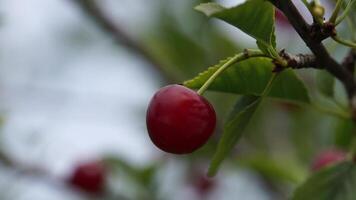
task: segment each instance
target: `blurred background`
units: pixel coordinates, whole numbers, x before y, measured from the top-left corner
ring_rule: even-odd
[[[190,155],[179,156],[163,153],[152,144],[146,132],[145,113],[149,100],[157,89],[169,83],[179,83],[192,77],[220,60],[246,48],[255,48],[255,41],[231,26],[215,20],[209,20],[192,8],[197,4],[208,1],[196,0],[25,0],[0,0],[0,109],[1,113],[0,158],[0,200],[50,200],[113,199],[176,200],[180,199],[263,200],[285,199],[296,185],[308,174],[311,159],[319,150],[336,144],[340,148],[347,146],[345,138],[336,138],[338,132],[352,129],[350,123],[314,110],[283,102],[267,101],[265,106],[259,110],[242,141],[214,179],[206,179],[205,174],[220,134],[221,124],[238,96],[208,92],[207,96],[217,109],[220,124],[215,135],[204,148]],[[66,181],[79,163],[102,159],[108,168],[105,193],[100,195],[92,195],[72,187]],[[299,38],[280,14],[277,23],[278,45],[293,53],[307,51]],[[298,71],[312,90],[314,86],[314,72]],[[329,41],[329,46],[340,60],[347,51],[343,48],[337,48]],[[226,6],[233,6],[243,0],[224,0],[218,2]],[[345,105],[343,90],[339,88],[339,100]],[[298,7],[305,13],[304,6]]]

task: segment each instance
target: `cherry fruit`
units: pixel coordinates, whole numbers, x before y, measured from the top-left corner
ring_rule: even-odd
[[[105,186],[106,178],[106,172],[105,168],[101,162],[96,161],[94,162],[82,163],[77,166],[73,172],[69,179],[69,183],[77,188],[89,193],[94,194],[98,194],[102,192],[103,192]]]
[[[330,165],[335,164],[342,161],[346,159],[346,154],[344,151],[333,149],[329,150],[323,151],[322,152],[318,154],[314,161],[312,165],[312,170],[315,171],[320,170],[320,169]]]
[[[169,153],[180,154],[185,154],[193,152],[205,144],[214,131],[216,124],[216,115],[213,107],[207,100],[196,92],[181,85],[170,85],[160,89],[152,98],[147,111],[146,122],[149,135],[153,143],[162,150]]]

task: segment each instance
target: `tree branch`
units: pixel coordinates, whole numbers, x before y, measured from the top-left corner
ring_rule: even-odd
[[[329,54],[326,49],[321,42],[324,37],[319,37],[326,34],[322,32],[323,28],[319,30],[308,24],[291,1],[292,0],[268,0],[273,4],[280,10],[281,10],[288,19],[291,24],[315,56],[316,64],[321,68],[325,69],[332,74],[342,82],[346,90],[350,100],[350,104],[352,105],[354,110],[356,110],[355,104],[354,106],[351,100],[356,99],[356,83],[354,79],[352,74],[345,68],[334,60]]]
[[[306,68],[323,69],[318,65],[317,64],[315,56],[312,54],[296,54],[298,55],[291,54],[285,51],[285,49],[284,49],[280,51],[279,56],[284,59],[287,63],[287,68],[298,69]],[[281,65],[277,62],[274,62],[275,66],[275,67],[273,70],[273,72],[280,72],[286,69],[286,67]]]
[[[107,16],[105,14],[99,7],[95,1],[96,0],[75,0],[71,2],[75,2],[82,10],[85,13],[96,23],[98,27],[105,31],[113,37],[116,42],[124,46],[133,52],[140,56],[159,72],[164,78],[168,82],[176,81],[176,79],[171,75],[167,73],[163,65],[154,57],[151,54],[146,48],[146,47],[141,44],[131,37],[125,32],[115,23]]]
[[[294,69],[308,68],[323,69],[318,65],[317,64],[316,59],[314,55],[310,54],[300,54],[294,55],[289,53],[284,50],[282,50],[279,54],[282,58],[286,60],[288,64],[288,66]]]
[[[342,64],[347,70],[351,72],[351,74],[354,74],[355,70],[356,60],[356,49],[350,49],[348,54],[347,55],[344,59],[342,63]]]

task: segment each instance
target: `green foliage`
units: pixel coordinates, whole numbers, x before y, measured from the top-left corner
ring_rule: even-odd
[[[119,158],[112,156],[108,156],[103,159],[105,164],[114,171],[123,172],[137,182],[137,183],[142,185],[146,187],[150,185],[153,179],[154,173],[155,175],[156,166],[149,166],[141,168],[136,167],[131,165],[125,161]]]
[[[240,29],[257,40],[259,42],[269,46],[275,47],[274,26],[274,6],[267,1],[261,0],[250,0],[240,5],[230,8],[225,8],[220,5],[215,3],[211,3],[201,4],[196,7],[197,10],[202,12],[208,16],[217,18],[222,20]]]
[[[322,70],[318,71],[316,76],[317,86],[320,92],[327,97],[331,97],[331,99],[334,95],[334,88],[335,80],[333,76],[329,73],[325,71],[320,71]]]
[[[272,71],[274,67],[269,58],[252,58],[238,63],[237,63],[230,67],[214,80],[214,81],[208,89],[214,91],[225,92],[243,95],[251,95],[260,96],[272,76]],[[290,101],[308,103],[310,102],[308,92],[303,83],[291,70],[285,70],[284,72],[280,73],[270,91],[269,96]],[[185,82],[184,85],[191,88],[196,89],[200,88],[216,70],[224,64],[228,60],[225,60],[201,73],[196,77]]]
[[[222,162],[227,156],[241,137],[243,132],[256,110],[258,106],[261,102],[261,98],[254,96],[245,96],[240,99],[235,106],[224,126],[224,131],[222,137],[219,142],[217,149],[212,159],[208,174],[211,176],[215,175],[219,167]]]
[[[348,120],[340,119],[337,123],[335,130],[335,144],[340,148],[349,149],[352,139],[356,131],[356,126],[355,126],[353,121],[352,120]]]
[[[356,199],[356,189],[355,191],[356,183],[356,168],[354,162],[345,162],[326,168],[314,174],[303,184],[297,188],[292,199],[295,200],[352,200]]]
[[[305,170],[300,164],[289,158],[285,156],[283,157],[279,156],[278,158],[272,158],[268,155],[260,154],[250,156],[237,159],[237,164],[247,167],[256,171],[263,175],[271,180],[275,180],[281,182],[288,182],[297,184],[303,181],[307,174]],[[283,160],[283,162],[279,161]]]
[[[309,96],[308,91],[305,86],[301,79],[295,74],[293,70],[289,69],[286,69],[278,75],[269,93],[269,96],[277,98],[282,99],[288,100],[296,102],[310,103],[310,99]]]
[[[239,50],[235,43],[228,37],[215,27],[205,26],[203,22],[206,21],[206,18],[191,8],[196,1],[187,3],[183,8],[179,8],[184,10],[184,15],[178,15],[174,12],[170,12],[172,4],[168,1],[162,1],[159,5],[160,7],[157,11],[157,16],[153,25],[148,27],[151,29],[142,33],[142,39],[148,51],[162,64],[164,73],[165,71],[174,78],[173,82],[181,81],[198,73],[203,70],[205,66],[212,64],[222,57],[226,57],[234,53]]]

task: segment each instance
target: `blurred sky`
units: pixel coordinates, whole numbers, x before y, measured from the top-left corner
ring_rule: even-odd
[[[0,79],[1,107],[6,121],[3,133],[3,144],[7,152],[17,159],[30,164],[41,165],[59,175],[66,173],[76,160],[89,158],[102,153],[111,152],[115,153],[134,163],[143,164],[153,159],[155,150],[145,132],[145,107],[151,95],[158,86],[153,75],[147,68],[146,64],[123,49],[117,48],[105,34],[98,30],[70,1],[62,0],[9,0],[0,2],[1,12],[0,44],[2,48],[0,54]],[[123,0],[133,8],[141,9],[143,8]]]

